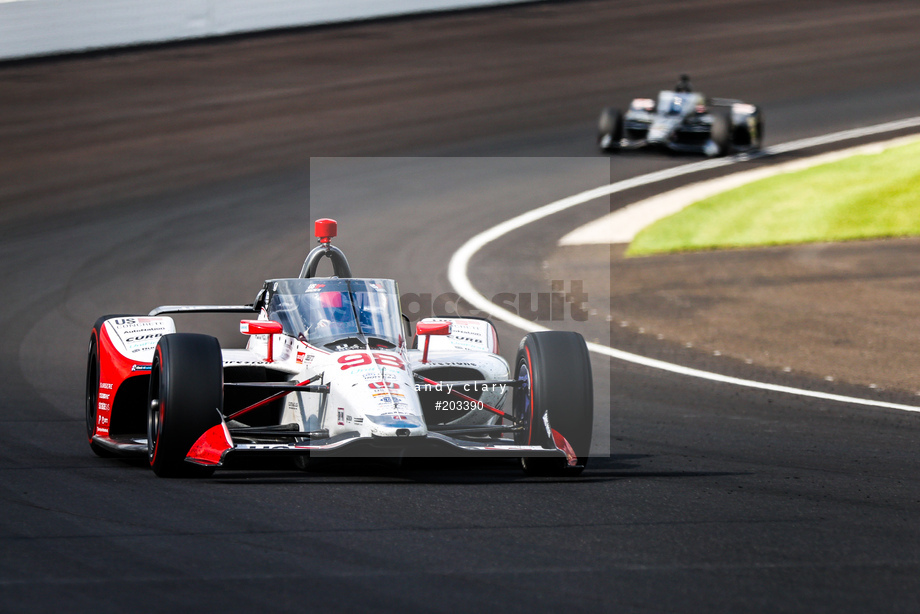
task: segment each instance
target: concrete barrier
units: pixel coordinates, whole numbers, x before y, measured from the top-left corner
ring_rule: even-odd
[[[0,60],[214,36],[245,32],[324,24],[399,15],[517,3],[525,0],[158,0],[154,2],[139,0],[0,0]]]

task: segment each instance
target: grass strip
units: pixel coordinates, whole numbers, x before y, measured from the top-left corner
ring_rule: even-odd
[[[633,241],[627,251],[628,256],[688,251],[818,242],[831,242],[920,235],[920,143],[913,143],[874,154],[861,154],[840,161],[763,179],[698,202],[643,229]]]

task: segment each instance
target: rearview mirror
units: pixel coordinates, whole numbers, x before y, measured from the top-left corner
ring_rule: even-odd
[[[282,333],[283,328],[281,323],[273,321],[257,320],[241,320],[240,325],[240,332],[246,335],[269,334],[278,334]]]
[[[416,332],[417,335],[426,335],[445,336],[450,334],[451,330],[450,322],[429,322],[421,321],[417,323]]]
[[[425,343],[423,352],[422,363],[427,363],[428,351],[429,350],[430,336],[446,336],[450,334],[451,330],[451,326],[450,322],[444,321],[431,322],[421,321],[417,323],[416,332],[417,336],[425,336]]]
[[[264,334],[268,335],[268,342],[266,362],[273,363],[273,335],[282,333],[283,329],[282,324],[276,321],[264,320],[240,320],[240,332],[245,335],[259,335]]]

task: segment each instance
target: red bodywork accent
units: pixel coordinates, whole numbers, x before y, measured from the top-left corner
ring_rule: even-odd
[[[210,428],[196,441],[187,454],[186,459],[199,465],[212,466],[219,466],[222,462],[223,455],[233,447],[229,432],[223,422]]]
[[[315,236],[324,244],[330,243],[331,239],[337,235],[337,223],[335,220],[327,218],[317,219],[315,223]]]
[[[567,460],[568,466],[572,467],[577,466],[578,462],[577,456],[569,443],[559,432],[551,428],[552,432],[553,442],[559,450],[565,452]]]
[[[99,436],[108,438],[111,421],[112,405],[121,384],[130,377],[149,374],[149,370],[137,371],[136,366],[148,366],[153,363],[134,361],[122,355],[116,348],[108,332],[107,325],[103,324],[100,328],[100,332],[97,338],[97,350],[99,358],[99,370],[98,393],[94,434]],[[93,335],[97,334],[94,328]]]

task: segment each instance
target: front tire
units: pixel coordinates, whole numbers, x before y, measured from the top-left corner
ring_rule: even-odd
[[[598,145],[601,150],[607,152],[613,152],[619,150],[624,131],[623,126],[623,118],[622,113],[618,110],[610,107],[604,109],[599,117],[598,126]]]
[[[199,437],[212,427],[221,423],[223,374],[223,364],[218,340],[211,336],[187,333],[166,334],[159,340],[153,360],[148,400],[147,438],[149,464],[158,477],[205,477],[213,474],[214,468],[185,462],[186,455]]]
[[[547,448],[555,448],[550,428],[559,432],[569,442],[578,458],[577,465],[571,468],[565,459],[528,457],[522,458],[522,466],[528,475],[547,475],[556,474],[579,475],[588,462],[593,424],[593,384],[590,359],[585,341],[579,333],[561,331],[546,331],[527,334],[520,344],[515,363],[515,377],[524,384],[514,392],[512,414],[525,420],[525,430],[515,433],[515,442],[521,445],[537,445]]]

